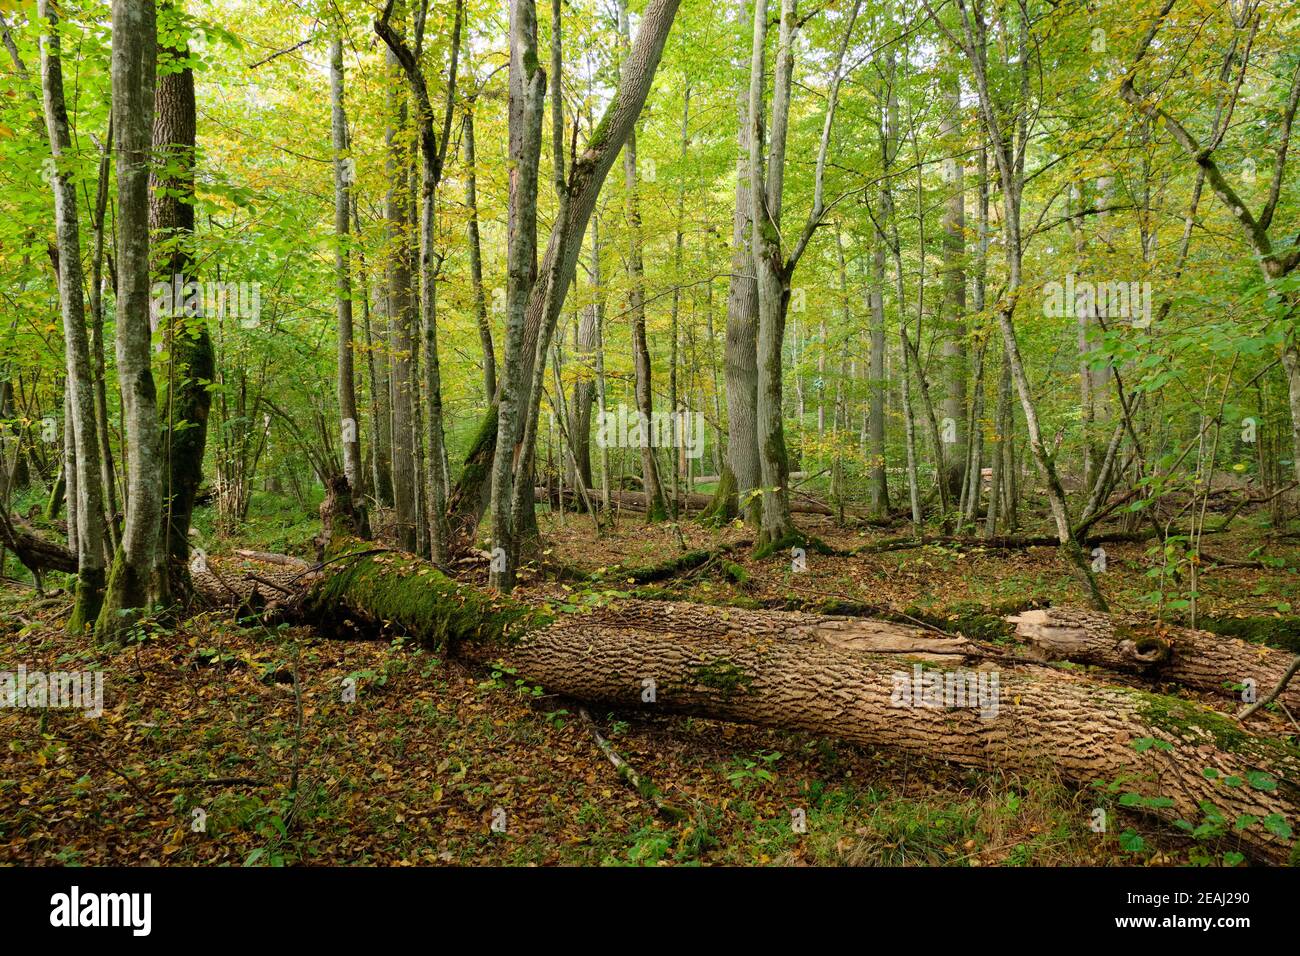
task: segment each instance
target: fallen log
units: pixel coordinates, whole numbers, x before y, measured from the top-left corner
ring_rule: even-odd
[[[645,494],[640,491],[610,491],[610,505],[625,510],[645,512]],[[705,510],[714,498],[711,494],[680,492],[678,496],[679,512],[697,512]],[[830,516],[834,514],[831,508],[817,501],[804,498],[793,498],[790,503],[791,513]],[[549,490],[544,487],[535,487],[535,501],[558,505],[561,499],[558,489]],[[566,508],[577,510],[582,506],[579,496],[574,492],[566,490],[563,499]],[[588,489],[588,495],[593,502],[602,501],[600,490]]]
[[[354,539],[335,539],[330,566],[308,577],[301,612],[327,627],[349,622],[394,629],[445,653],[503,665],[552,692],[615,707],[649,709],[810,732],[980,768],[1028,772],[1054,771],[1081,788],[1102,780],[1136,795],[1137,810],[1168,822],[1202,822],[1203,806],[1212,806],[1229,820],[1281,821],[1298,819],[1300,799],[1300,749],[1250,732],[1234,719],[1194,702],[1130,688],[1106,686],[1084,675],[1005,661],[963,667],[968,654],[961,640],[890,622],[791,612],[752,611],[687,603],[628,600],[570,615],[527,605],[451,580],[417,557],[373,550]],[[1292,842],[1258,822],[1233,836],[1237,846],[1259,859],[1284,863]]]
[[[1200,630],[1174,626],[1157,626],[1131,618],[1121,618],[1077,608],[1060,607],[1025,611],[1007,618],[1015,627],[1015,635],[1045,661],[1066,660],[1173,681],[1187,687],[1242,701],[1243,688],[1249,687],[1260,696],[1281,682],[1294,657],[1291,653]],[[1300,687],[1287,686],[1278,698],[1293,713],[1300,709]]]
[[[62,544],[43,537],[21,518],[15,515],[10,515],[0,510],[0,542],[13,551],[23,565],[39,578],[48,569],[73,574],[77,572],[77,557]]]

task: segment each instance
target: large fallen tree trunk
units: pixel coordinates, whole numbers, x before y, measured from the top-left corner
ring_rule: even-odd
[[[577,492],[566,489],[562,499],[557,489],[548,490],[544,487],[535,487],[535,500],[556,505],[563,501],[566,507],[576,510],[583,505]],[[645,512],[645,494],[639,491],[610,491],[611,507],[641,512]],[[712,495],[682,491],[678,495],[679,512],[702,512],[712,501]],[[791,498],[791,513],[830,516],[834,514],[831,508],[815,500]],[[600,490],[589,489],[587,493],[591,501],[601,501]]]
[[[817,733],[984,769],[1056,773],[1082,788],[1101,780],[1137,797],[1136,809],[1170,822],[1202,823],[1208,806],[1229,820],[1295,820],[1300,799],[1300,749],[1250,732],[1232,718],[1190,701],[1129,688],[1105,686],[1088,677],[1031,663],[988,661],[968,670],[969,647],[917,628],[879,621],[790,612],[751,611],[686,603],[628,600],[570,615],[530,606],[448,579],[422,559],[336,538],[329,563],[297,577],[304,590],[297,611],[326,626],[364,623],[396,629],[448,654],[501,663],[551,691],[606,705],[657,710]],[[1259,821],[1231,837],[1233,845],[1271,862],[1285,862],[1292,844]]]
[[[1295,656],[1288,652],[1187,627],[1155,626],[1139,620],[1119,618],[1075,607],[1029,610],[1008,618],[1015,626],[1017,638],[1025,642],[1045,661],[1066,660],[1154,677],[1249,703],[1271,691],[1282,680]],[[1277,698],[1292,712],[1300,712],[1300,686],[1288,685]]]

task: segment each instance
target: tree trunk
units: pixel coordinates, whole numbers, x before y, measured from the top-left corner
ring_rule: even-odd
[[[337,316],[337,396],[340,414],[344,475],[358,496],[363,488],[361,452],[354,372],[353,306],[350,267],[350,241],[351,187],[354,165],[349,153],[349,140],[344,100],[344,71],[341,39],[335,39],[330,46],[331,130],[334,156],[335,234],[336,241],[335,262]]]
[[[476,160],[473,101],[464,113],[464,137],[466,176],[466,204],[470,215],[467,230],[474,311],[478,327],[483,358],[484,399],[491,404],[496,392],[496,363],[492,332],[487,309],[483,277],[477,194]]]
[[[534,0],[510,0],[509,121],[509,154],[511,163],[507,247],[506,330],[494,458],[491,473],[491,501],[493,517],[491,585],[506,593],[513,587],[518,556],[518,540],[513,526],[511,506],[515,474],[522,458],[514,442],[520,428],[521,410],[527,407],[533,363],[526,363],[525,325],[528,302],[536,281],[536,228],[541,140],[546,76],[539,66],[536,13]],[[530,475],[519,475],[520,480],[530,480]]]
[[[1183,627],[1152,626],[1136,619],[1123,619],[1074,607],[1026,611],[1007,619],[1016,627],[1016,637],[1027,642],[1044,661],[1066,660],[1124,672],[1139,673],[1153,679],[1175,682],[1196,690],[1250,703],[1276,688],[1290,666],[1295,654],[1217,634]],[[1290,683],[1277,698],[1293,712],[1300,708],[1300,684]]]
[[[635,43],[623,63],[619,89],[572,168],[566,187],[568,197],[562,218],[553,227],[539,274],[547,280],[531,283],[514,365],[510,367],[511,346],[507,343],[507,355],[502,372],[500,416],[495,435],[483,428],[477,454],[481,457],[492,448],[498,448],[491,474],[493,507],[508,505],[513,489],[513,466],[528,455],[518,445],[524,429],[517,409],[505,410],[507,394],[519,401],[533,377],[533,364],[540,345],[550,338],[574,275],[584,235],[601,187],[641,111],[658,66],[680,0],[652,0],[643,14]],[[461,481],[455,496],[463,508],[476,499],[470,482]],[[540,148],[541,103],[536,108],[538,152]],[[515,178],[528,170],[516,163]],[[520,480],[531,480],[531,475],[521,471]],[[535,206],[536,183],[531,186]],[[502,441],[512,444],[501,449]]]
[[[791,290],[780,235],[786,143],[793,72],[793,42],[796,14],[795,0],[782,0],[772,99],[771,142],[765,143],[765,116],[764,82],[767,32],[767,0],[755,0],[749,104],[749,147],[750,205],[758,312],[757,335],[757,380],[755,414],[762,497],[758,550],[768,552],[787,547],[799,537],[789,512],[788,467],[782,407],[782,348]]]
[[[646,515],[647,521],[660,521],[668,517],[663,502],[663,493],[654,447],[650,441],[653,418],[652,367],[646,334],[645,285],[642,251],[642,233],[638,185],[636,132],[634,123],[623,149],[625,196],[625,211],[629,233],[629,243],[627,265],[629,276],[628,308],[634,360],[636,408],[642,419],[642,439],[640,448],[643,488],[651,505]],[[618,17],[621,40],[624,52],[630,47],[628,12],[625,0],[618,0]]]
[[[156,12],[153,0],[113,0],[112,106],[118,191],[116,351],[127,451],[127,505],[122,538],[109,574],[105,598],[95,627],[101,641],[121,638],[151,602],[151,581],[162,519],[162,464],[156,392],[151,366],[149,219],[149,159],[154,112],[155,70],[157,55]]]
[[[748,91],[744,92],[740,105],[737,170],[724,356],[728,432],[727,459],[730,481],[724,473],[718,488],[719,503],[714,510],[719,520],[726,521],[740,513],[753,530],[761,524],[761,496],[756,493],[761,483],[755,415],[757,404],[757,292],[753,251],[752,205],[750,196]]]
[[[972,439],[965,425],[967,398],[966,338],[965,201],[963,174],[960,84],[955,64],[946,75],[945,104],[947,108],[941,120],[940,133],[946,157],[943,162],[943,174],[947,193],[942,220],[943,278],[943,338],[942,353],[945,383],[942,411],[946,426],[955,433],[945,452],[943,480],[946,484],[949,498],[956,501],[962,493],[968,454],[967,443]]]
[[[150,229],[155,248],[155,272],[172,285],[171,309],[159,309],[168,360],[161,402],[164,451],[168,465],[163,492],[165,510],[158,555],[157,593],[160,601],[187,604],[192,596],[189,566],[189,529],[202,473],[211,400],[208,382],[215,381],[215,355],[199,293],[199,305],[176,301],[190,289],[199,289],[194,258],[195,199],[194,178],[196,114],[193,70],[160,69],[157,81],[153,143],[156,166],[150,182]],[[160,48],[160,60],[184,61],[189,55],[184,43],[176,49]]]
[[[573,459],[576,464],[577,475],[573,476],[575,485],[579,481],[584,488],[592,486],[592,474],[590,448],[591,415],[595,392],[592,363],[597,342],[598,328],[597,306],[594,302],[582,311],[577,330],[575,360],[577,364],[570,415],[569,432],[573,447]]]
[[[391,455],[396,540],[404,550],[415,551],[417,544],[417,508],[415,463],[414,387],[414,295],[412,285],[412,266],[408,234],[410,194],[408,156],[400,141],[407,122],[407,98],[398,75],[400,68],[394,52],[387,50],[387,61],[389,70],[388,103],[390,124],[386,132],[388,189],[385,202],[385,257],[387,277],[387,309],[391,350],[390,405],[392,410]]]
[[[47,132],[56,169],[51,181],[54,190],[59,292],[64,331],[67,396],[65,422],[65,441],[69,437],[74,459],[65,463],[69,487],[75,488],[75,508],[69,507],[69,544],[75,549],[77,582],[75,600],[68,626],[75,634],[85,630],[98,617],[105,583],[104,551],[105,529],[98,436],[94,400],[94,384],[86,324],[76,191],[68,165],[73,156],[63,85],[59,17],[50,0],[40,0],[38,14],[48,25],[48,33],[41,37],[41,76]],[[22,454],[21,438],[16,453]]]

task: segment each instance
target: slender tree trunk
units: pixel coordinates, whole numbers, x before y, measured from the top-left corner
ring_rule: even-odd
[[[483,376],[485,400],[491,403],[496,393],[496,362],[491,325],[489,319],[484,288],[477,194],[474,105],[471,101],[465,112],[463,121],[466,173],[466,203],[469,211],[468,238],[471,278],[475,315],[478,326],[483,358]]]
[[[59,16],[51,0],[40,0],[38,14],[49,28],[41,38],[41,77],[46,125],[56,172],[51,178],[55,202],[56,238],[59,262],[58,279],[66,361],[65,441],[73,455],[65,465],[69,495],[69,543],[77,557],[77,588],[68,628],[74,633],[83,632],[99,615],[105,581],[104,548],[105,533],[102,482],[94,400],[94,383],[86,324],[76,192],[69,166],[73,160],[70,129],[64,97]]]
[[[371,300],[371,281],[363,247],[358,246],[358,272],[362,293],[362,333],[364,341],[372,423],[371,460],[371,493],[380,505],[392,506],[391,449],[391,411],[389,401],[388,366],[388,350],[379,343],[387,336],[381,328],[378,341],[375,334]],[[353,232],[360,240],[361,226],[357,199],[353,194],[352,201]]]
[[[871,272],[868,296],[869,330],[868,407],[866,427],[869,464],[868,501],[872,517],[882,519],[888,515],[890,505],[886,467],[885,430],[885,410],[887,386],[885,364],[886,335],[885,328],[884,300],[886,252],[884,232],[877,230],[874,237]],[[887,188],[882,188],[881,198],[888,194]]]
[[[945,448],[945,473],[942,477],[950,498],[957,498],[961,493],[965,477],[970,436],[966,429],[967,397],[966,339],[965,200],[962,151],[960,86],[958,73],[954,65],[945,75],[946,110],[940,122],[940,135],[946,155],[943,164],[943,176],[947,193],[942,220],[943,278],[943,354],[945,386],[942,408],[943,417],[950,422],[955,440]]]
[[[91,361],[94,378],[95,421],[104,503],[105,547],[105,565],[117,549],[121,516],[118,506],[110,424],[108,415],[105,358],[103,335],[104,319],[103,276],[105,225],[109,194],[113,132],[110,118],[99,163],[94,214],[94,245],[92,253],[90,292],[91,321],[90,338]]]
[[[362,488],[362,463],[354,372],[354,346],[350,239],[351,185],[354,178],[344,99],[344,71],[341,39],[335,39],[330,48],[331,127],[334,156],[335,222],[336,245],[335,260],[337,315],[337,396],[340,413],[344,474],[358,499]]]
[[[642,247],[643,243],[638,185],[636,132],[634,127],[623,148],[623,161],[625,188],[625,210],[629,233],[628,263],[629,283],[628,299],[634,361],[636,406],[642,422],[640,450],[643,488],[650,506],[645,519],[650,522],[663,520],[667,515],[657,461],[652,440],[653,405],[652,366],[646,333],[645,286]],[[618,0],[619,27],[624,56],[630,47],[628,12],[625,0]]]
[[[593,483],[590,450],[591,413],[595,392],[592,364],[598,337],[597,305],[593,303],[583,310],[578,324],[575,361],[577,366],[573,390],[573,401],[570,413],[569,433],[573,444],[573,458],[577,472],[573,477],[575,484],[580,483],[582,488],[591,488]]]
[[[674,282],[670,315],[671,353],[669,363],[669,405],[672,416],[672,444],[670,452],[673,463],[670,486],[672,518],[676,521],[678,514],[679,476],[682,470],[679,466],[684,450],[680,433],[680,415],[678,387],[679,335],[679,321],[684,243],[684,213],[686,189],[684,180],[678,194],[674,248]],[[684,87],[681,132],[681,166],[685,170],[689,144],[690,86],[688,81]]]
[[[607,397],[607,385],[604,360],[605,354],[604,332],[605,326],[605,306],[602,286],[601,247],[598,216],[591,219],[591,276],[593,303],[592,312],[594,321],[595,391],[599,421],[604,424],[608,410]],[[600,441],[600,472],[602,509],[608,514],[611,507],[610,466],[609,441]]]

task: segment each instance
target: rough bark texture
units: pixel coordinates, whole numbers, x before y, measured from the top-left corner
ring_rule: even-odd
[[[1243,815],[1296,817],[1300,752],[1296,748],[1246,731],[1234,720],[1190,701],[1105,684],[1039,665],[984,662],[972,671],[953,665],[967,652],[964,642],[888,622],[792,612],[752,611],[675,602],[627,600],[580,614],[558,616],[456,583],[418,559],[384,550],[377,555],[365,543],[336,534],[330,545],[331,565],[311,583],[302,609],[319,620],[382,623],[445,652],[506,664],[551,692],[608,705],[745,722],[825,735],[984,769],[1056,773],[1080,787],[1118,780],[1126,791],[1161,799],[1140,809],[1161,819],[1198,821],[1205,800],[1232,821]],[[992,707],[925,706],[900,690],[900,681],[955,672],[998,680]],[[1255,825],[1239,833],[1241,845],[1262,860],[1284,862],[1291,843]],[[1261,785],[1227,786],[1227,777],[1253,780]],[[1160,746],[1134,746],[1144,740],[1160,741]]]
[[[164,517],[157,561],[156,588],[160,600],[187,603],[191,595],[188,533],[202,474],[211,399],[208,383],[215,380],[215,353],[202,306],[192,307],[182,299],[189,284],[197,281],[193,244],[195,223],[194,169],[196,134],[196,108],[193,70],[171,66],[159,71],[155,100],[154,153],[160,163],[150,175],[149,220],[155,270],[173,289],[171,308],[160,310],[156,318],[163,329],[168,361],[159,403],[166,470],[163,489]],[[184,61],[189,51],[184,46],[159,52],[167,60]]]
[[[1243,701],[1243,688],[1252,682],[1256,697],[1263,697],[1279,683],[1295,656],[1291,653],[1208,632],[1184,627],[1156,627],[1135,619],[1123,619],[1078,608],[1056,608],[1027,611],[1007,619],[1016,626],[1016,635],[1046,661],[1069,660],[1176,682],[1191,688]],[[1300,686],[1289,684],[1278,698],[1292,713],[1300,712]]]

